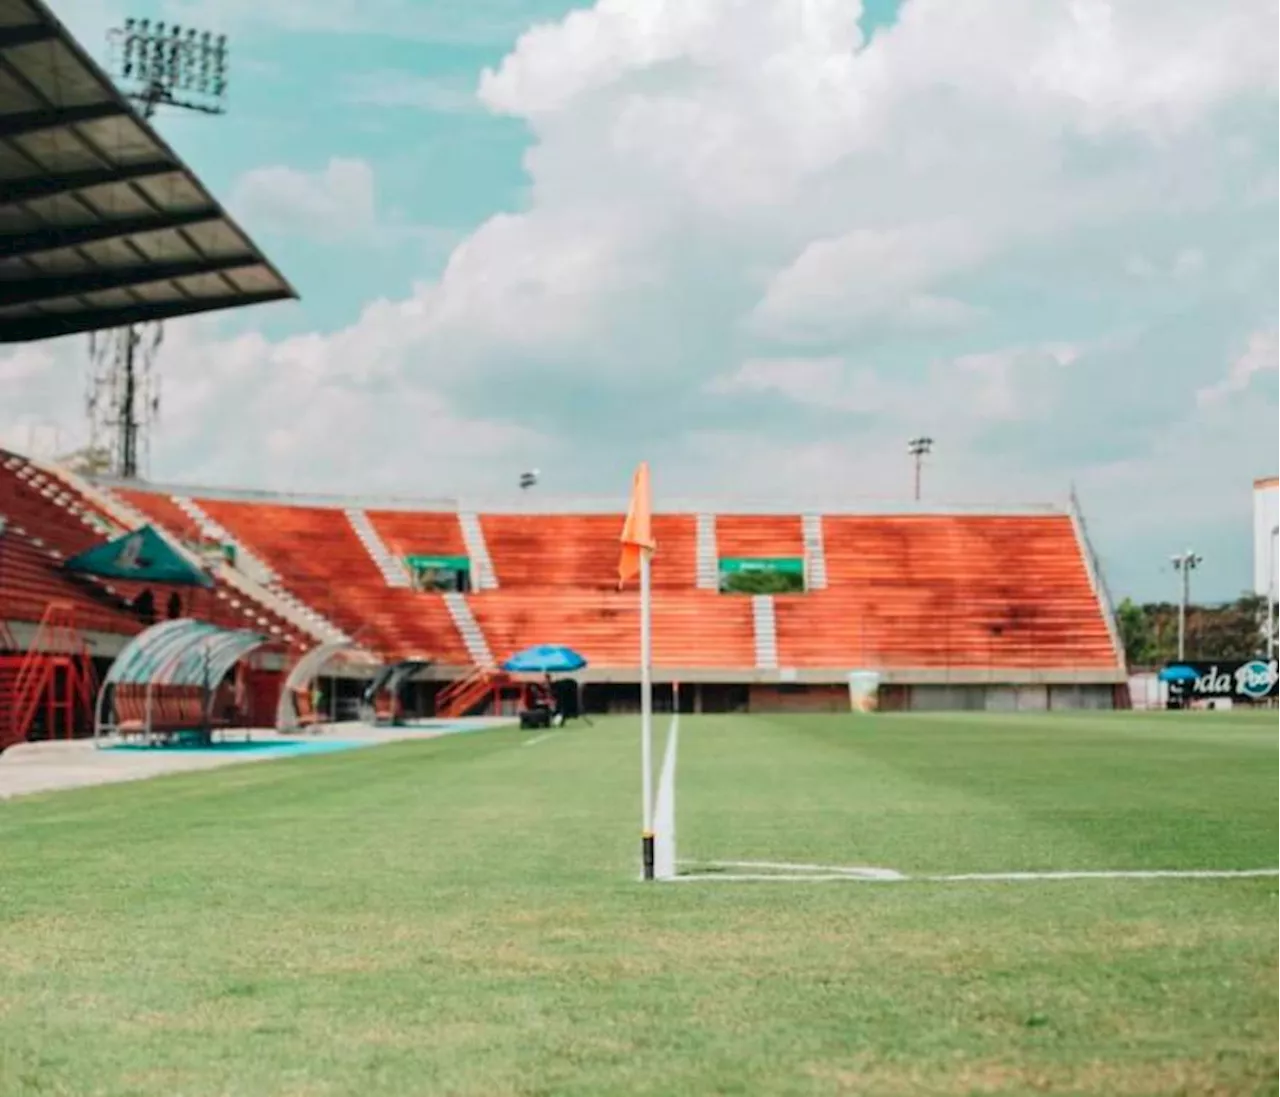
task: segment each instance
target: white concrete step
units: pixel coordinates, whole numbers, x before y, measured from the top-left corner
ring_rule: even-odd
[[[712,513],[698,513],[696,519],[696,561],[695,584],[698,589],[711,590],[719,590],[719,569],[716,524],[716,516]]]
[[[805,553],[806,578],[806,590],[819,590],[826,589],[828,584],[825,556],[825,544],[822,518],[821,514],[804,514],[802,518],[802,528]]]
[[[753,595],[752,599],[756,668],[764,670],[777,670],[778,664],[775,608],[773,595]]]
[[[357,508],[349,508],[343,511],[353,531],[382,575],[387,586],[392,588],[407,589],[412,585],[411,576],[403,561],[391,553],[364,510]]]
[[[171,495],[171,499],[193,522],[202,535],[223,545],[233,545],[236,555],[236,565],[225,564],[219,572],[220,576],[247,597],[263,605],[322,640],[345,640],[350,638],[343,630],[285,588],[278,573],[203,509],[195,500],[185,496]]]
[[[476,590],[485,590],[498,589],[499,583],[488,549],[482,526],[477,513],[473,511],[459,511],[458,518],[461,532],[470,562],[472,587]]]
[[[485,669],[495,669],[496,663],[493,654],[464,594],[456,592],[444,592],[443,597],[461,637],[474,664]]]

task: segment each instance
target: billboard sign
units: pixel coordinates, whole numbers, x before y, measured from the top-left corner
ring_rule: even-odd
[[[1243,703],[1254,702],[1277,696],[1277,660],[1252,659],[1238,662],[1224,661],[1179,663],[1165,669],[1161,676],[1169,682],[1170,696],[1192,702],[1199,700],[1227,699]]]

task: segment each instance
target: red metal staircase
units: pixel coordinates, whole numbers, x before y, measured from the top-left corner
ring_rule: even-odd
[[[87,646],[76,624],[75,609],[71,602],[51,601],[47,606],[28,651],[23,654],[0,656],[0,750],[27,739],[33,727],[41,723],[44,738],[72,738],[91,721],[96,679]]]
[[[510,683],[509,675],[477,666],[466,676],[452,682],[436,696],[436,713],[438,717],[451,719],[483,712],[483,704],[497,701],[503,687]]]

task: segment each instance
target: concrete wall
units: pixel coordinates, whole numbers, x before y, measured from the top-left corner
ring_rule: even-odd
[[[1278,483],[1274,477],[1254,482],[1254,593],[1264,597],[1273,589],[1271,577],[1278,562],[1272,558],[1274,553],[1280,552],[1280,548],[1273,546],[1271,532],[1280,520],[1280,503],[1278,499]]]
[[[1077,685],[1018,686],[1000,685],[918,685],[909,687],[908,708],[913,711],[931,712],[948,711],[1031,712],[1067,710],[1104,710],[1115,708],[1115,691],[1112,685],[1081,684]]]
[[[762,713],[775,712],[797,712],[820,713],[846,712],[850,710],[849,692],[847,687],[828,685],[800,686],[763,686],[751,686],[749,696],[749,711]]]
[[[880,711],[1032,713],[1065,710],[1108,710],[1116,707],[1117,685],[1087,684],[951,684],[881,685]],[[680,693],[680,710],[689,713],[848,713],[851,707],[847,685],[820,684],[804,685],[751,685],[703,682],[683,684]],[[584,686],[583,701],[588,713],[636,714],[639,710],[639,689],[633,685],[599,682]],[[654,713],[671,712],[672,696],[669,684],[654,684]]]

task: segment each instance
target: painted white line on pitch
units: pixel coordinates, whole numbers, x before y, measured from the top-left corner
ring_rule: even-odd
[[[676,845],[675,787],[679,723],[679,712],[672,712],[653,811],[654,835],[654,874],[657,879],[673,879],[677,874]]]
[[[549,738],[560,734],[560,731],[551,731],[540,734],[530,739],[524,741],[523,746],[527,747],[535,745]]]
[[[704,862],[680,862],[704,868],[726,868],[763,870],[771,872],[789,873],[795,876],[801,876],[815,874],[830,874],[834,876],[848,876],[864,879],[888,879],[895,880],[903,878],[901,873],[895,870],[870,866],[849,866],[757,861],[708,861]]]
[[[946,874],[909,876],[892,870],[866,867],[812,866],[765,862],[702,862],[701,867],[779,869],[784,871],[748,872],[687,872],[674,878],[678,882],[826,882],[843,881],[881,883],[909,882],[930,883],[1031,882],[1077,880],[1208,879],[1269,878],[1280,877],[1280,869],[1168,870],[1096,870]]]
[[[881,882],[900,882],[907,877],[866,876],[844,872],[829,874],[745,873],[689,873],[670,878],[669,882],[820,882],[838,881],[872,883]]]
[[[1280,869],[1245,869],[1241,870],[1099,870],[985,873],[916,876],[909,879],[927,882],[1008,882],[1054,880],[1111,879],[1218,879],[1280,876]]]

